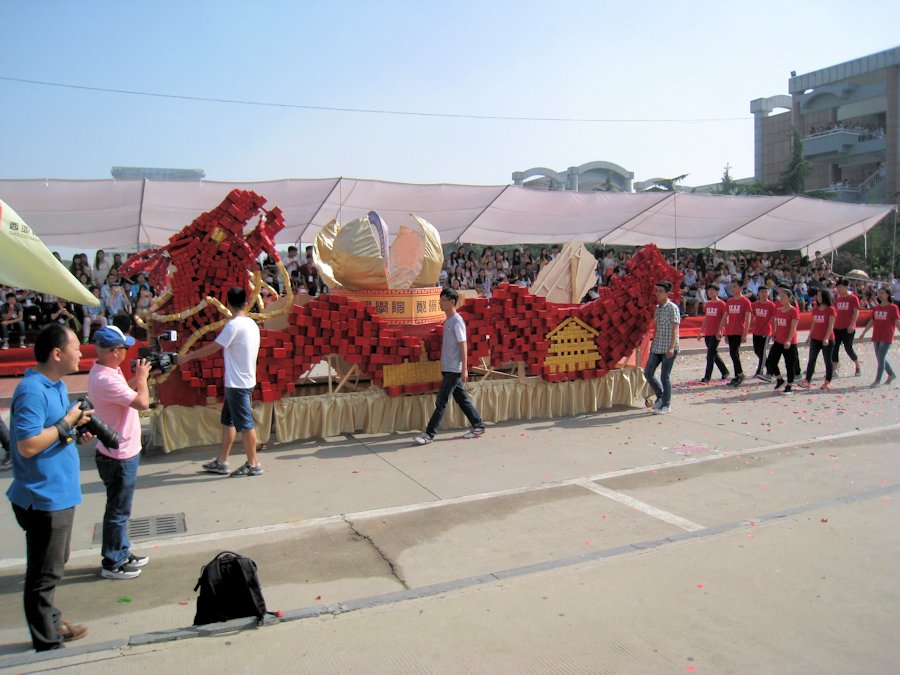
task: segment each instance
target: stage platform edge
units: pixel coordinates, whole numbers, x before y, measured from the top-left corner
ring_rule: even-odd
[[[255,402],[253,407],[260,443],[287,442],[352,433],[382,434],[398,432],[417,432],[424,429],[434,409],[435,393],[390,397],[378,388],[361,392],[288,397],[275,402]],[[652,393],[639,367],[628,367],[615,370],[600,378],[551,383],[535,378],[481,381],[468,384],[468,391],[485,422],[494,423],[512,420],[557,418],[595,412],[618,405],[632,405]],[[151,416],[152,443],[168,453],[180,449],[218,444],[222,438],[219,420],[221,405],[202,407],[169,406],[156,409]],[[440,430],[464,429],[468,424],[458,407],[451,402]]]

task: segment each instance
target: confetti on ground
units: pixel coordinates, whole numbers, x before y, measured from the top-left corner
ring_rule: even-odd
[[[187,601],[181,601],[180,600],[179,605],[185,606],[189,604],[189,602]]]
[[[122,596],[115,601],[118,603],[131,603],[133,599],[129,596]]]
[[[702,444],[697,444],[689,442],[685,442],[677,446],[669,448],[664,448],[664,450],[683,456],[688,456],[707,453],[712,451],[710,447]]]

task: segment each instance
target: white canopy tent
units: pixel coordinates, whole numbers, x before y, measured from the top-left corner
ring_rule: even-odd
[[[486,244],[590,242],[612,245],[635,245],[654,243],[663,248],[705,248],[765,251],[798,249],[807,254],[817,250],[826,253],[864,234],[894,210],[892,206],[855,205],[796,196],[760,197],[659,192],[645,193],[585,193],[537,190],[515,186],[426,185],[343,178],[333,179],[293,179],[246,183],[211,182],[84,180],[0,180],[0,196],[16,209],[48,246],[84,248],[161,245],[201,213],[212,209],[234,188],[253,190],[267,199],[267,207],[279,206],[284,213],[286,225],[277,243],[311,242],[320,228],[334,217],[345,223],[375,209],[390,226],[393,234],[416,213],[436,226],[444,243],[458,242]]]

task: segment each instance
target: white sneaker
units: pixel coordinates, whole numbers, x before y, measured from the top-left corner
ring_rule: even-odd
[[[658,409],[654,410],[654,414],[661,415],[665,415],[670,413],[671,411],[670,406],[663,406]]]
[[[414,442],[419,445],[426,445],[432,442],[433,437],[426,433],[423,433],[418,435],[414,438]]]
[[[114,569],[101,568],[101,577],[106,579],[123,580],[133,579],[141,575],[142,571],[140,568],[130,565],[127,562]]]
[[[655,412],[656,411],[660,410],[663,406],[662,405],[662,400],[659,398],[657,398],[652,405],[651,410]]]
[[[464,439],[471,439],[479,437],[484,434],[486,430],[485,426],[480,426],[478,427],[474,427],[463,436]]]

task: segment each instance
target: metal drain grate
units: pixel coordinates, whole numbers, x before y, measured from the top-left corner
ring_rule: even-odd
[[[131,540],[168,537],[186,532],[185,513],[179,513],[130,519],[127,528],[127,536]],[[102,545],[102,522],[94,525],[93,545]]]

